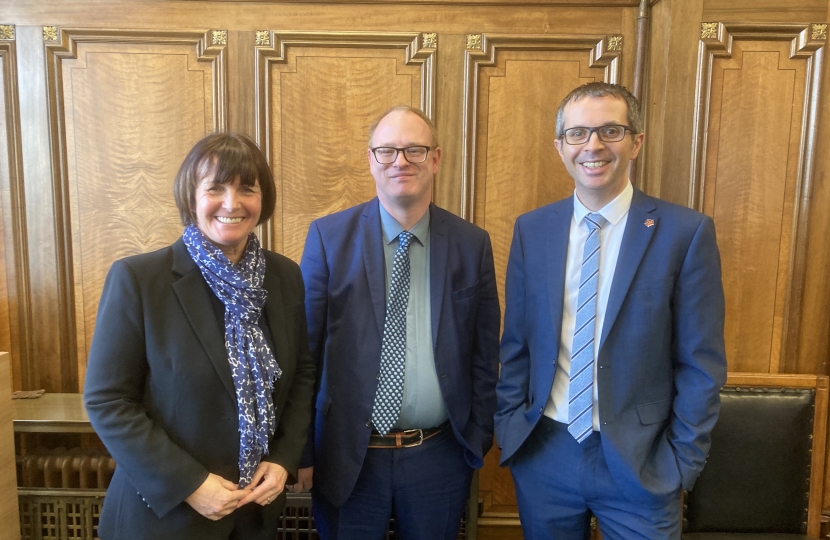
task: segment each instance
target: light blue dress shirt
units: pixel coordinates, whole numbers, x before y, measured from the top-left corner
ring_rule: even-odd
[[[407,337],[406,341],[405,378],[401,413],[394,429],[430,428],[438,426],[449,418],[441,394],[434,360],[431,321],[430,278],[430,245],[429,236],[430,212],[428,211],[410,231],[415,237],[410,246],[410,290],[407,308],[406,323]],[[398,247],[398,235],[405,230],[387,211],[383,205],[379,203],[385,260],[386,296],[388,300],[395,253]]]

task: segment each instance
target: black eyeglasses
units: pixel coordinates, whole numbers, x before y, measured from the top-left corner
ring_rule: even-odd
[[[564,130],[564,138],[567,143],[571,145],[578,145],[587,143],[593,133],[597,133],[601,142],[618,142],[624,139],[627,130],[633,132],[630,127],[623,125],[618,125],[610,124],[597,127],[575,127]]]
[[[402,152],[406,161],[415,164],[421,163],[425,161],[429,152],[432,148],[428,146],[421,146],[417,145],[404,148],[386,147],[382,147],[370,148],[376,160],[380,164],[391,164],[397,161],[398,153]]]

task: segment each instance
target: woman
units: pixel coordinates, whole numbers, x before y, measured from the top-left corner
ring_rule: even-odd
[[[308,352],[302,278],[297,265],[281,255],[261,249],[253,229],[272,215],[275,203],[275,188],[270,168],[254,142],[243,136],[218,132],[204,138],[189,152],[176,177],[173,192],[186,231],[171,247],[114,262],[104,286],[87,366],[84,398],[91,423],[117,463],[100,518],[99,535],[106,540],[131,539],[275,539],[287,478],[295,478],[310,419],[315,370]]]

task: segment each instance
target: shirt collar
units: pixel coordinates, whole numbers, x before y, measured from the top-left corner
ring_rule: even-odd
[[[383,204],[379,203],[382,232],[384,243],[388,245],[395,241],[399,235],[404,229],[390,213],[384,208]],[[430,216],[429,208],[422,218],[409,231],[421,245],[425,245],[426,240],[429,232]]]
[[[629,211],[633,197],[633,188],[629,180],[623,191],[615,198],[598,211],[610,224],[614,225],[618,224]],[[574,191],[574,218],[578,225],[581,223],[584,217],[592,212],[583,205]]]

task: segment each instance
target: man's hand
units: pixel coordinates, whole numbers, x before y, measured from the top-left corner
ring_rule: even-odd
[[[250,490],[239,490],[238,485],[210,472],[207,478],[185,501],[202,516],[215,521],[232,513],[238,506],[239,501],[248,494]]]
[[[313,485],[313,467],[309,467],[305,468],[298,469],[298,481],[292,486],[290,486],[290,490],[294,493],[300,493],[309,491]]]
[[[254,474],[249,488],[254,488],[247,495],[238,502],[237,507],[240,507],[250,502],[255,502],[263,506],[273,501],[284,489],[288,474],[286,470],[281,466],[275,463],[261,461]]]

